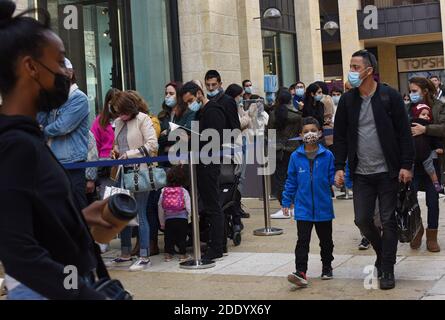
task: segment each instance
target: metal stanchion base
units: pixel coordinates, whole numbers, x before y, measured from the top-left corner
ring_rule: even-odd
[[[190,260],[180,264],[180,268],[182,269],[193,270],[197,270],[208,269],[212,268],[216,266],[216,264],[214,261],[208,260]]]
[[[284,231],[283,229],[275,228],[261,228],[263,229],[258,229],[254,231],[254,235],[257,236],[274,236],[281,235],[285,232]]]

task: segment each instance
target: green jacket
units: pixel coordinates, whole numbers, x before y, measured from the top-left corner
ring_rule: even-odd
[[[435,100],[432,108],[433,116],[433,124],[427,126],[427,130],[426,134],[429,136],[432,136],[441,138],[445,139],[445,104],[443,103],[439,100]]]

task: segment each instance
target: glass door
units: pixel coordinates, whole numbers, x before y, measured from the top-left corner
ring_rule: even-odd
[[[114,0],[100,1],[46,0],[46,6],[52,17],[52,26],[64,41],[68,58],[72,61],[75,71],[78,85],[87,95],[89,100],[92,120],[102,110],[105,96],[109,89],[113,88],[126,89],[126,85],[131,81],[124,79],[129,76],[128,68],[129,64],[124,61],[128,55],[123,49],[127,38],[123,34],[125,30],[122,26],[124,21],[123,14],[124,9],[121,1]],[[67,20],[72,12],[73,5],[76,11],[76,22],[72,28],[67,28]]]
[[[83,6],[83,12],[84,52],[85,70],[84,68],[87,92],[91,105],[91,110],[99,111],[103,105],[103,100],[108,90],[113,87],[113,47],[110,28],[110,14],[107,1],[106,2]]]

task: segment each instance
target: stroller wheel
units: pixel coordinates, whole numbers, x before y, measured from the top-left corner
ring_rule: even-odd
[[[239,246],[240,245],[242,240],[241,235],[241,233],[237,232],[235,232],[233,236],[233,242],[235,246]]]

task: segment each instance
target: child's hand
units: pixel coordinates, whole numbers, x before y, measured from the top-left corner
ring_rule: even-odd
[[[335,182],[336,186],[340,188],[344,186],[345,182],[345,172],[341,170],[340,170],[336,172],[335,178]]]
[[[290,209],[288,208],[282,208],[282,209],[284,216],[288,217],[290,214]]]
[[[160,228],[161,230],[165,230],[165,225],[161,225]]]
[[[436,152],[438,155],[443,155],[444,153],[444,149],[437,149]]]

